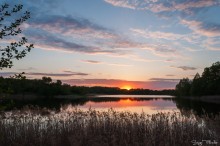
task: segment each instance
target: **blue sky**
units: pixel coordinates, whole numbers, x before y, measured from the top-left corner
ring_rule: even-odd
[[[1,71],[1,76],[7,76],[17,72],[25,71],[29,78],[40,78],[43,76],[50,76],[54,79],[60,79],[64,82],[73,85],[83,85],[92,86],[96,85],[107,86],[117,86],[123,88],[123,86],[129,86],[132,88],[146,88],[155,89],[174,88],[179,79],[186,77],[192,78],[197,72],[201,74],[204,68],[209,66],[213,63],[220,60],[220,0],[61,0],[41,0],[37,1],[31,0],[26,1],[24,0],[17,1],[7,0],[6,2],[12,5],[20,3],[24,5],[23,11],[27,10],[31,12],[31,18],[22,27],[23,31],[22,35],[26,36],[29,40],[29,42],[34,43],[35,47],[24,59],[14,62],[14,67],[11,69],[5,69]]]

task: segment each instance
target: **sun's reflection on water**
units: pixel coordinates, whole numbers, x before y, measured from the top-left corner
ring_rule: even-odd
[[[100,111],[106,111],[110,109],[111,108],[115,110],[116,111],[128,111],[134,113],[140,113],[144,112],[148,114],[154,114],[160,112],[179,112],[178,108],[177,108],[175,103],[171,100],[158,99],[142,100],[138,100],[130,98],[126,98],[116,101],[104,101],[100,102],[90,101],[86,102],[84,105],[80,105],[74,106],[70,105],[68,106],[69,110],[72,108],[78,108],[82,110],[87,110],[90,108]]]

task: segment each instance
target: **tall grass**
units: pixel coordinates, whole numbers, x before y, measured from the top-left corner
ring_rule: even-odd
[[[111,109],[101,112],[94,110],[83,111],[76,109],[70,111],[66,110],[62,110],[59,112],[55,112],[44,109],[35,109],[33,110],[24,110],[5,113],[0,113],[0,145],[3,146],[118,146],[116,145],[131,146],[183,146],[192,145],[191,141],[195,140],[199,141],[204,140],[214,140],[219,141],[219,134],[217,128],[210,123],[215,122],[219,125],[220,116],[213,118],[208,117],[202,118],[198,117],[191,113],[181,115],[183,114],[175,112],[173,113],[161,113],[150,115],[144,113],[140,114],[125,112],[117,112]],[[212,125],[212,127],[208,126]]]

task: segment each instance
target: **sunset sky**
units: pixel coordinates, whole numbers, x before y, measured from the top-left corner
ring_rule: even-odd
[[[27,10],[31,12],[31,18],[22,27],[23,30],[22,35],[28,38],[29,42],[34,44],[35,47],[24,59],[14,62],[14,67],[10,69],[4,69],[0,71],[0,75],[6,77],[18,72],[25,72],[29,78],[40,78],[43,76],[50,76],[55,80],[60,79],[64,82],[73,85],[100,86],[111,86],[123,88],[132,88],[167,89],[174,88],[180,78],[187,77],[192,78],[197,72],[201,74],[204,68],[209,66],[213,63],[220,60],[220,0],[21,0],[17,1],[13,0],[2,1],[1,3],[8,2],[11,6],[19,3],[24,5],[23,11]],[[3,40],[0,44],[4,45]]]

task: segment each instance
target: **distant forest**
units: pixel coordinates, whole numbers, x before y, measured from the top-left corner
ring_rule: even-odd
[[[41,79],[26,79],[25,76],[21,75],[16,75],[15,77],[7,78],[0,77],[0,95],[3,94],[26,95],[31,94],[48,97],[52,97],[58,95],[72,95],[77,94],[77,95],[98,94],[118,94],[149,95],[173,95],[175,94],[175,90],[165,90],[157,91],[159,90],[139,89],[129,89],[131,90],[122,89],[115,87],[101,87],[97,86],[93,87],[77,86],[71,86],[67,84],[63,84],[60,80],[55,81],[57,82],[52,82],[52,79],[49,77],[44,77]]]
[[[193,79],[193,80],[188,79],[190,78],[185,78],[181,79],[179,83],[176,86],[176,94],[179,96],[194,96],[213,95],[220,95],[220,62],[215,62],[217,63],[213,63],[211,67],[209,67],[205,68],[201,76],[200,76],[198,72]]]

